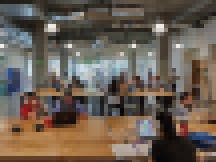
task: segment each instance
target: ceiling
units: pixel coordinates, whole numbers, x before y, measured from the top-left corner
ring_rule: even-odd
[[[186,28],[190,26],[195,27],[202,27],[202,21],[215,14],[216,1],[212,0],[205,1],[203,0],[164,0],[166,1],[158,0],[57,0],[10,0],[10,4],[8,4],[8,0],[0,0],[0,13],[8,20],[17,27],[21,28],[26,31],[35,32],[38,27],[38,24],[44,24],[51,20],[57,23],[60,27],[60,32],[50,38],[58,41],[73,40],[95,40],[98,35],[107,35],[113,43],[128,43],[135,39],[139,42],[145,44],[155,38],[155,36],[152,32],[152,24],[156,24],[158,20],[163,20],[163,23],[167,24],[170,33],[177,32],[183,28]],[[25,7],[17,7],[21,9],[19,10],[16,6],[12,6],[12,4],[17,4],[21,5],[24,4],[28,9],[24,12]],[[6,4],[13,7],[3,6]],[[17,12],[12,11],[14,7]],[[4,10],[2,8],[9,8]],[[30,6],[25,4],[30,4]]]

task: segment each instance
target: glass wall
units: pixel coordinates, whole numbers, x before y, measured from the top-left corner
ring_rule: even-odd
[[[138,74],[141,78],[142,79],[146,81],[148,80],[148,71],[151,70],[153,75],[156,75],[156,58],[151,56],[150,57],[146,56],[137,56],[136,65],[136,70],[137,76]]]
[[[48,59],[48,71],[49,73],[53,72],[56,73],[56,76],[60,76],[60,56],[49,56]]]
[[[95,85],[98,83],[102,85],[102,87],[103,87],[108,84],[111,79],[112,76],[118,76],[123,70],[124,72],[128,71],[128,60],[126,59],[99,59],[101,60],[96,59],[92,59],[91,62],[84,62],[88,60],[83,60],[79,59],[76,57],[69,57],[68,62],[68,73],[69,79],[71,78],[74,73],[76,76],[80,76],[80,79],[87,82],[88,86],[88,88],[93,90],[94,88],[96,91],[97,86]]]

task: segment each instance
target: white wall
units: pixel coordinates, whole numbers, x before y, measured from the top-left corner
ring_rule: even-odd
[[[192,28],[186,29],[183,33],[182,31],[181,36],[175,36],[171,37],[172,43],[172,51],[171,49],[172,55],[172,67],[176,68],[177,72],[177,75],[183,76],[185,70],[186,72],[187,70],[185,65],[184,67],[184,55],[188,49],[195,48],[199,51],[193,58],[194,59],[198,58],[201,59],[208,59],[209,50],[208,48],[210,44],[216,44],[216,18],[210,20],[205,23],[204,28],[198,29]],[[181,81],[178,82],[178,88],[182,90],[184,89],[184,77],[182,77]],[[176,49],[175,46],[176,42],[177,43],[184,45],[184,49]]]
[[[14,48],[8,47],[10,48],[0,49],[0,54],[5,57],[3,62],[5,63],[3,64],[1,64],[1,68],[4,68],[4,75],[5,75],[4,79],[7,79],[7,68],[21,68],[21,77],[24,77],[25,72],[24,69],[25,64],[24,61],[24,56],[22,56],[24,52],[24,51],[19,48]],[[3,116],[7,115],[11,116],[12,115],[18,115],[19,113],[19,97],[17,93],[15,96],[1,96],[0,99],[1,106],[0,109],[0,116],[5,115]],[[21,80],[21,89],[23,89],[24,83],[25,85],[24,80]]]

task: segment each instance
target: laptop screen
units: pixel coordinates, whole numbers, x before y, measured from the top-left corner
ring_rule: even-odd
[[[156,128],[154,128],[153,121],[151,120],[137,120],[137,123],[136,123],[139,136],[143,136],[147,137],[156,136]]]

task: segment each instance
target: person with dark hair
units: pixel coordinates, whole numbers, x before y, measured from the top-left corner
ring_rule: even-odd
[[[61,86],[60,79],[57,79],[59,78],[55,75],[54,74],[56,73],[54,73],[51,78],[52,89],[53,88],[54,88],[58,91],[60,91]]]
[[[124,116],[124,96],[120,96],[120,80],[116,78],[118,77],[113,77],[112,80],[111,84],[108,85],[108,90],[109,94],[108,99],[108,112],[109,110],[108,114],[111,115],[112,115],[112,112],[113,108],[119,108],[120,110],[120,116]]]
[[[21,96],[21,101],[22,99],[20,106],[20,115],[21,123],[25,120],[32,120],[37,121],[35,120],[40,120],[43,115],[44,119],[47,118],[44,116],[46,116],[43,108],[40,104],[40,100],[38,96],[36,96],[36,92],[25,92],[23,96]],[[42,131],[44,127],[44,124],[34,124],[35,130],[37,132]],[[17,125],[14,125],[12,128],[12,132],[19,132],[23,130],[24,129]]]
[[[175,126],[172,120],[172,116],[169,113],[165,112],[161,112],[157,115],[156,119],[159,120],[160,124],[160,139],[158,140],[154,140],[152,144],[152,158],[153,162],[196,162],[196,149],[195,147],[189,139],[190,138],[185,137],[181,137],[176,135],[176,131]]]
[[[179,80],[179,78],[176,73],[176,69],[174,68],[172,68],[172,73],[170,77],[170,81],[171,89],[172,92],[176,92],[176,84],[177,82],[175,81]]]
[[[72,76],[71,80],[72,80],[71,84],[69,84],[69,88],[84,88],[84,84],[82,84],[80,78],[77,76]]]
[[[116,95],[119,90],[120,86],[119,88],[119,84],[117,78],[114,76],[113,75],[111,83],[108,85],[108,89],[109,95]]]
[[[180,95],[180,106],[177,111],[177,115],[181,116],[180,117],[180,135],[183,136],[188,136],[188,116],[189,112],[192,112],[192,94],[188,92],[182,92]]]
[[[20,118],[26,120],[31,119],[36,120],[37,116],[37,112],[40,107],[40,102],[38,98],[37,97],[35,92],[27,92],[29,93],[25,93],[24,100],[23,104],[20,105]]]
[[[67,124],[76,124],[76,110],[75,105],[73,101],[72,94],[72,89],[68,89],[66,90],[65,90],[64,94],[65,95],[60,98],[60,111],[56,112],[53,113],[53,118],[52,123],[53,121],[53,126],[59,126]]]
[[[153,84],[152,77],[153,77],[152,70],[150,69],[148,69],[148,79],[147,88],[149,88],[149,89],[153,88],[152,82]]]

